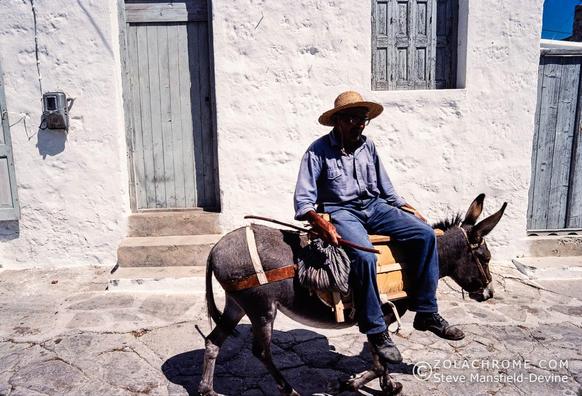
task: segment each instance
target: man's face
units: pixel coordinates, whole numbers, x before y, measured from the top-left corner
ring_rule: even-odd
[[[368,113],[368,109],[364,107],[360,107],[349,109],[338,114],[336,125],[342,135],[345,144],[353,146],[358,143],[365,127],[369,121],[367,117]]]

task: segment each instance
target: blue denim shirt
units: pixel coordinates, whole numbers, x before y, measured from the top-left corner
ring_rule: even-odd
[[[399,207],[407,202],[397,194],[377,154],[375,146],[371,139],[362,136],[362,143],[353,154],[343,154],[339,143],[332,130],[328,135],[323,136],[312,143],[302,158],[294,196],[295,220],[302,220],[305,214],[311,210],[315,210],[318,204],[341,204],[349,202],[366,201],[377,197],[385,199],[391,205]]]

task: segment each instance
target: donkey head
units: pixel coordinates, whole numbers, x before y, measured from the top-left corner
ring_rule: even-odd
[[[451,270],[449,274],[462,288],[469,292],[469,296],[476,301],[484,301],[494,296],[493,292],[492,278],[489,269],[489,264],[491,255],[486,243],[484,237],[489,234],[498,223],[503,215],[507,203],[504,203],[499,211],[476,224],[477,219],[482,212],[485,194],[480,194],[471,204],[463,220],[460,225],[460,235],[458,247],[461,253],[456,265]]]

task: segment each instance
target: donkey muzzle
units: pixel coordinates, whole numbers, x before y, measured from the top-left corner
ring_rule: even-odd
[[[494,295],[494,289],[492,283],[493,282],[489,282],[486,287],[475,292],[470,292],[469,295],[470,298],[475,300],[479,302],[485,301],[493,297]]]

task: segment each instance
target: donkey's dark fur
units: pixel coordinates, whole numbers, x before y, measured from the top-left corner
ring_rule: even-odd
[[[274,320],[278,309],[298,321],[315,327],[326,328],[341,328],[352,326],[355,322],[348,320],[343,323],[337,323],[330,309],[293,279],[289,279],[235,292],[226,293],[225,311],[221,314],[215,303],[212,288],[212,274],[221,284],[255,274],[249,256],[244,227],[226,234],[213,248],[208,259],[206,279],[206,295],[209,314],[217,325],[207,338],[203,374],[199,389],[200,394],[213,396],[213,377],[215,361],[221,345],[245,314],[250,318],[253,332],[253,354],[263,362],[275,380],[283,396],[297,394],[275,366],[272,359],[270,347]],[[437,225],[446,232],[438,240],[438,247],[441,277],[450,276],[476,301],[483,301],[494,296],[491,284],[485,284],[482,274],[478,268],[478,261],[490,279],[489,267],[490,253],[482,238],[489,233],[502,217],[506,204],[495,214],[475,225],[483,207],[484,194],[480,194],[473,202],[464,218],[458,216]],[[281,230],[259,225],[253,225],[257,247],[263,267],[266,271],[295,263],[303,247],[307,242],[305,237],[296,232]],[[383,369],[375,355],[375,366],[350,383],[351,388],[357,389],[372,379],[383,375]],[[401,385],[392,381],[386,373],[382,386],[386,394],[392,394],[401,390]],[[384,306],[386,324],[391,324],[395,319],[392,310]],[[406,299],[395,302],[400,315],[404,314],[407,309]]]

